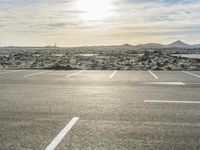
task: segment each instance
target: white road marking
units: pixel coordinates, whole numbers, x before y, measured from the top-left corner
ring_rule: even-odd
[[[17,72],[24,71],[22,70],[14,70],[16,71],[11,71],[1,72],[0,74],[5,74]]]
[[[79,71],[75,73],[67,75],[65,78],[69,78],[78,74],[82,73],[84,70],[80,70],[82,71]]]
[[[64,137],[74,125],[79,119],[79,117],[74,117],[63,129],[53,140],[46,148],[45,150],[54,150],[56,147]]]
[[[159,85],[187,85],[185,83],[181,82],[145,82],[146,84]]]
[[[200,78],[200,76],[196,74],[190,72],[184,71],[181,72],[197,77]]]
[[[200,101],[176,101],[162,100],[144,100],[145,103],[176,103],[189,104],[200,104]]]
[[[158,76],[151,71],[147,71],[156,79],[158,79]]]
[[[111,80],[117,72],[117,70],[113,71],[113,72],[109,77]]]
[[[42,74],[47,72],[49,71],[41,71],[43,72],[32,73],[34,74],[29,74],[24,76],[25,78],[28,77],[37,75]]]

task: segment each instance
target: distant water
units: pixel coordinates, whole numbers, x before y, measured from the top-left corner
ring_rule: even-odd
[[[79,56],[91,57],[92,56],[97,56],[99,54],[79,54]]]
[[[64,54],[52,54],[52,56],[60,57],[64,56]]]
[[[172,56],[179,56],[187,58],[193,58],[200,59],[200,54],[175,54]]]

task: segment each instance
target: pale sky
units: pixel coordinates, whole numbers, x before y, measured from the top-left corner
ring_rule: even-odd
[[[191,44],[200,43],[200,0],[0,0],[0,46],[39,46],[54,45],[55,42],[59,46],[75,46],[98,45],[119,45],[127,43],[135,45],[141,43],[151,43],[153,42],[166,44],[178,40],[182,40]]]

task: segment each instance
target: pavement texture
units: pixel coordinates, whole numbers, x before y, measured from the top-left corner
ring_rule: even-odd
[[[73,117],[79,117],[79,119],[56,146],[56,150],[70,149],[75,150],[110,150],[114,149],[127,150],[200,150],[200,103],[181,103],[184,101],[200,102],[200,77],[200,72],[189,72],[190,74],[179,71],[170,72],[166,71],[161,72],[157,71],[153,71],[154,76],[147,71],[118,71],[113,75],[113,71],[99,71],[89,70],[80,72],[79,70],[67,71],[24,70],[0,70],[0,149],[5,150],[43,150],[49,145],[65,126],[71,121]],[[180,101],[180,103],[161,103],[163,101]],[[145,100],[156,100],[161,101],[157,103],[145,102]]]

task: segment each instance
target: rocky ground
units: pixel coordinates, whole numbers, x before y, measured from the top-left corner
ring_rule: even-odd
[[[15,52],[0,52],[0,69],[56,69],[60,70],[61,69],[65,70],[74,69],[82,69],[105,70],[200,70],[200,59],[183,58],[179,56],[173,56],[169,53],[164,52],[160,51],[143,51],[139,54],[134,52],[130,53],[130,51],[124,52],[119,51],[115,52],[99,52],[94,55],[87,55],[75,53],[68,53],[70,52],[56,54],[55,52],[49,51],[19,51]]]

